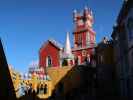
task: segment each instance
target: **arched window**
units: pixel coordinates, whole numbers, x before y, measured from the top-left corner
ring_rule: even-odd
[[[52,60],[50,56],[49,55],[46,59],[46,65],[47,67],[51,67],[52,65]]]
[[[47,84],[45,84],[44,87],[44,94],[48,93],[47,92]]]

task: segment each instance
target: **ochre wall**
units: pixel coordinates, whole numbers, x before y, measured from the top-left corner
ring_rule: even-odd
[[[51,79],[52,83],[52,90],[56,89],[55,90],[59,88],[59,82],[62,83],[62,84],[64,88],[63,87],[63,92],[64,94],[69,92],[70,91],[74,88],[80,87],[79,86],[81,82],[81,74],[80,70],[76,67],[68,66],[64,66],[66,67],[56,68],[48,68],[47,71]]]
[[[49,68],[51,67],[47,68],[47,72],[51,79],[52,83],[53,90],[55,87],[59,82],[63,77],[64,79],[64,75],[65,77],[70,69],[71,71],[72,67],[70,66],[63,66],[65,67],[61,67],[55,68],[57,67],[53,67]]]

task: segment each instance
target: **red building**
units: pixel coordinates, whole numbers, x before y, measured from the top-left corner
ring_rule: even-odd
[[[75,55],[78,59],[78,63],[81,64],[83,63],[86,57],[90,57],[93,51],[96,44],[95,45],[96,41],[95,43],[95,37],[96,33],[94,31],[92,27],[94,19],[93,21],[93,18],[92,11],[86,7],[85,8],[82,15],[78,12],[75,10],[73,14],[74,25],[75,25],[73,34],[74,36],[74,47],[72,51],[73,51],[74,57]]]
[[[61,57],[62,47],[61,48],[60,43],[59,45],[56,41],[52,40],[48,40],[47,42],[43,44],[44,45],[40,48],[39,55],[39,66],[42,67],[52,67],[50,66],[55,67],[60,66],[60,65],[61,61],[60,63],[61,59],[60,61]]]

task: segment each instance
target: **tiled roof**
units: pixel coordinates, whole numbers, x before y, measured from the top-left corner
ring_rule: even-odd
[[[39,53],[42,49],[43,48],[48,44],[48,42],[52,43],[55,47],[59,48],[60,50],[63,49],[63,46],[59,43],[53,39],[51,39],[47,40],[46,42],[44,42],[39,51]]]

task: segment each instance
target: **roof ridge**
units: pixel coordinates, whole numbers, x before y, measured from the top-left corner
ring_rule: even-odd
[[[61,44],[54,39],[48,39],[48,41],[49,41],[54,44],[54,45],[60,49],[64,48],[63,47],[62,44]]]

